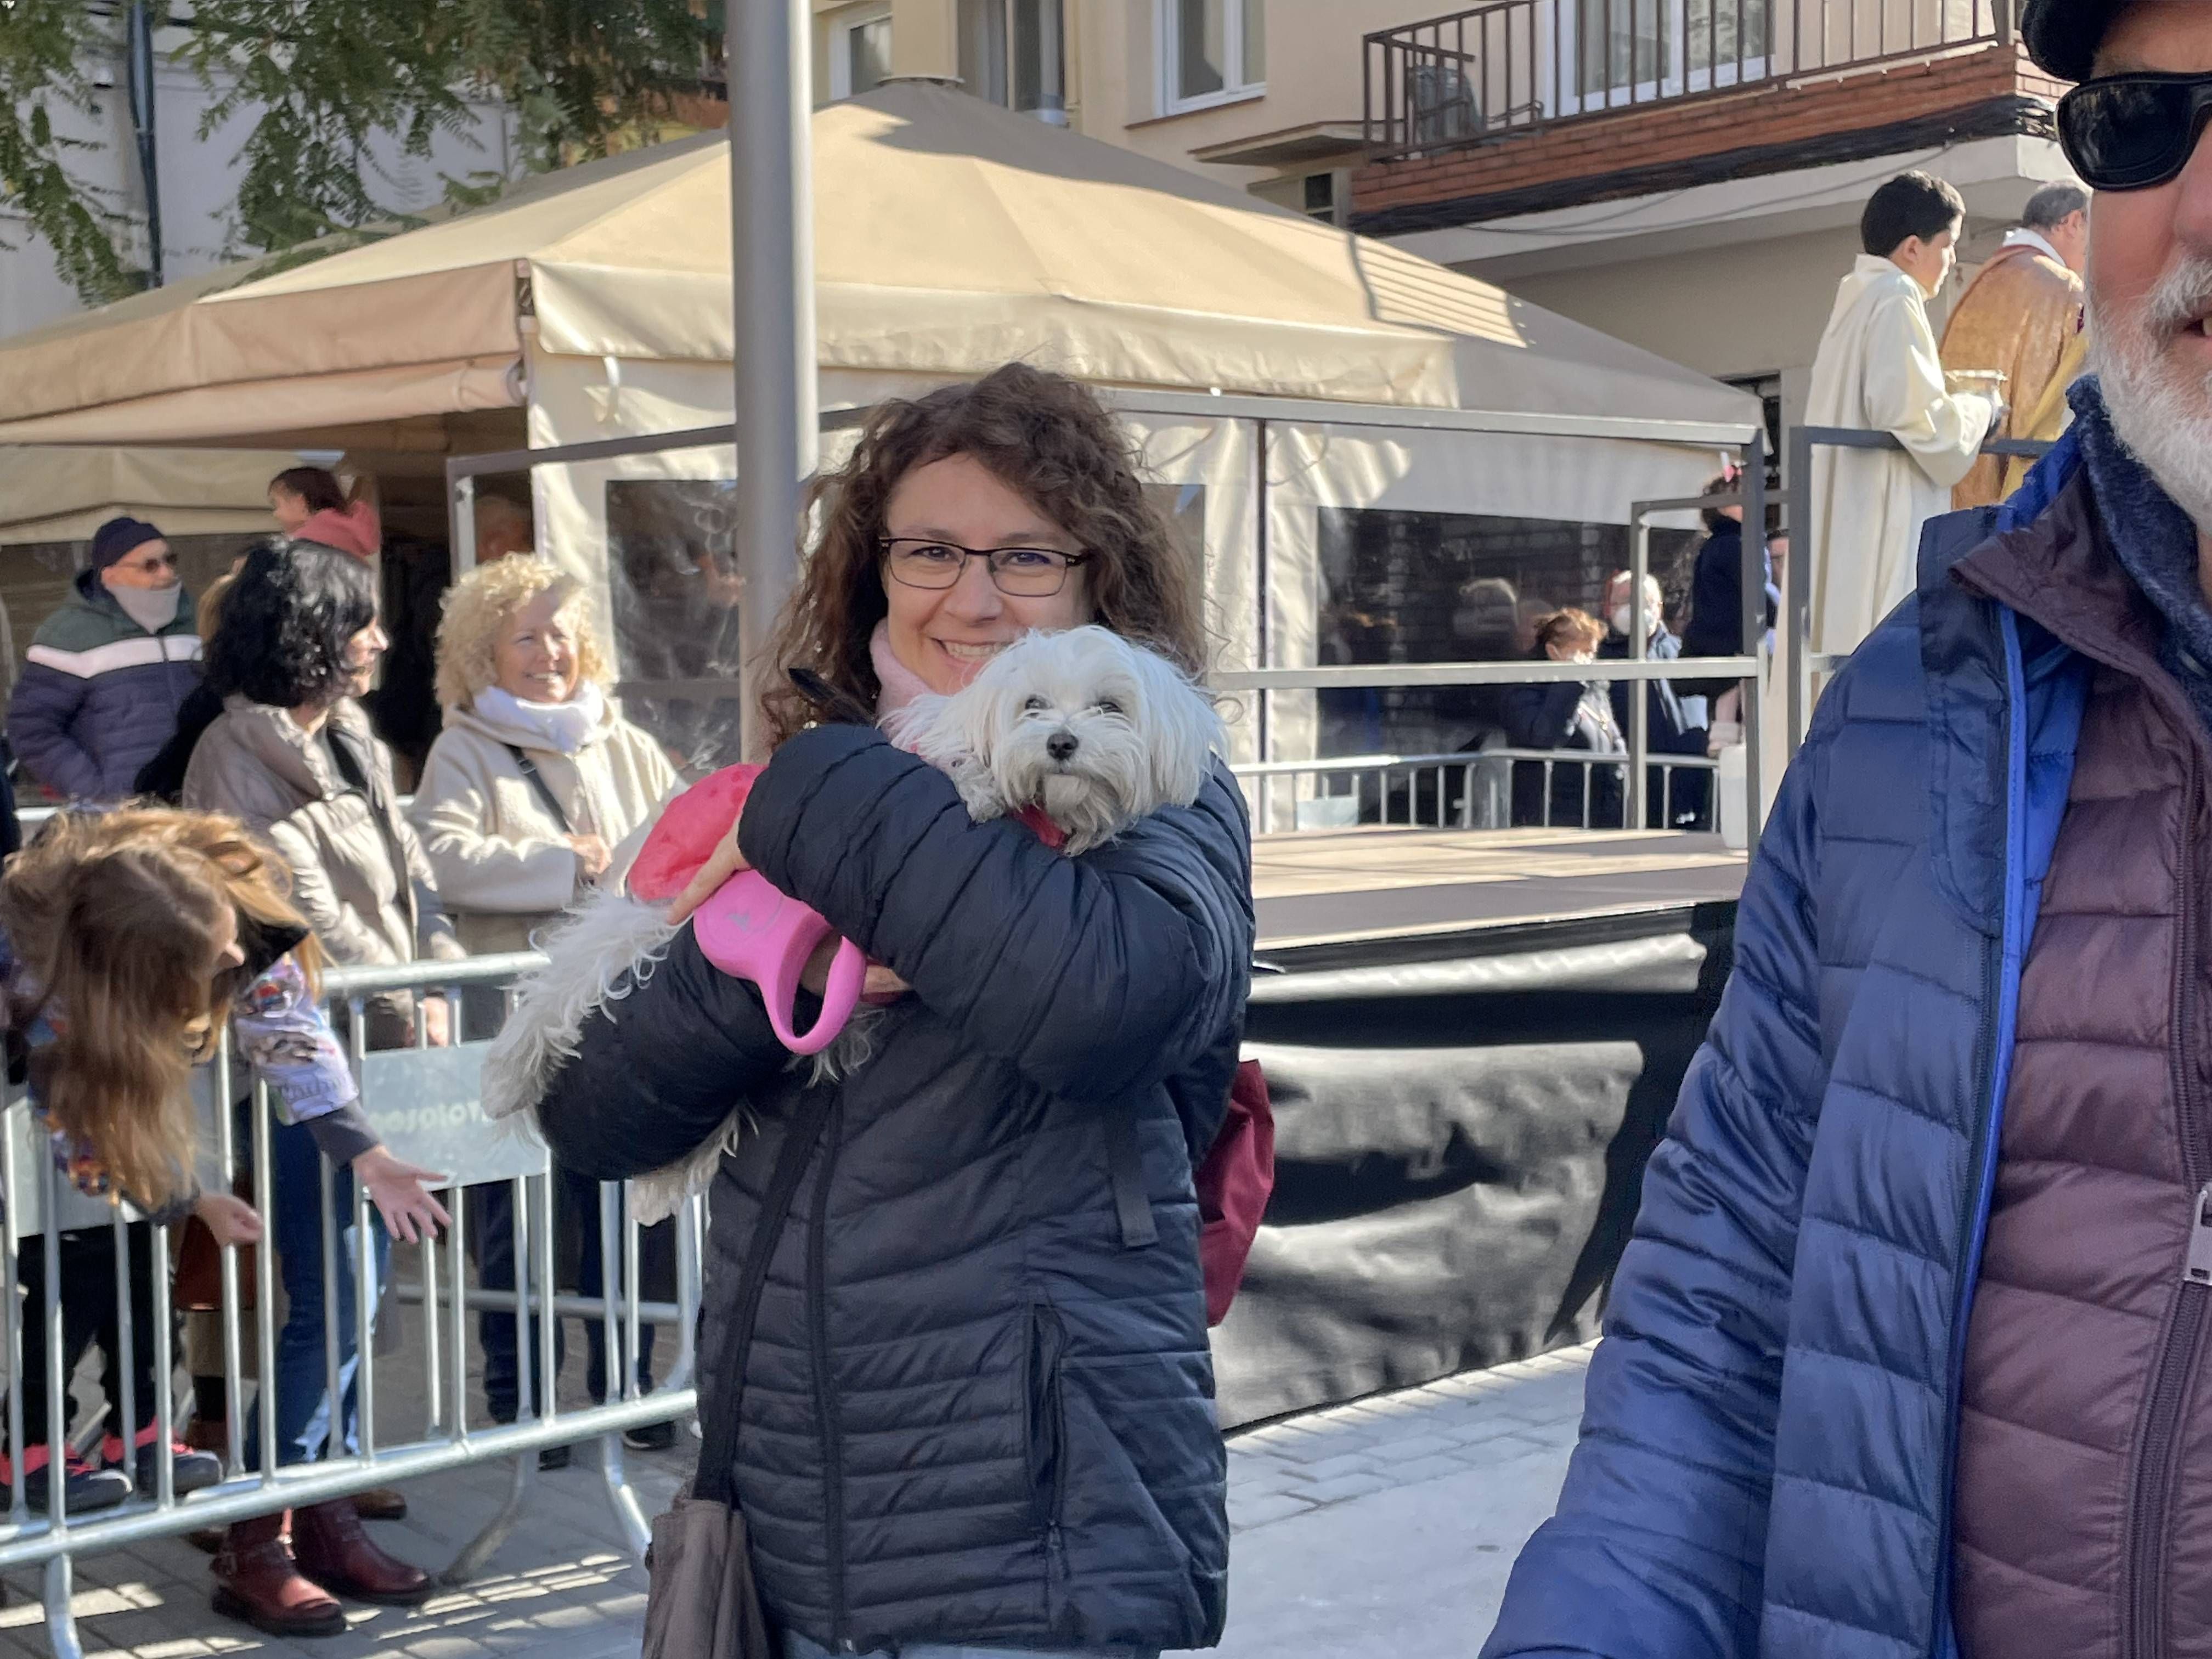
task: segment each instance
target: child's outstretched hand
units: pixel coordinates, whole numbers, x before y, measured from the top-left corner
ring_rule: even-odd
[[[380,1214],[390,1234],[410,1244],[450,1224],[450,1216],[425,1187],[444,1183],[449,1177],[401,1162],[381,1145],[356,1155],[350,1168]]]
[[[245,1246],[258,1243],[263,1234],[261,1219],[251,1205],[228,1194],[204,1194],[193,1205],[193,1213],[209,1230],[221,1246]]]

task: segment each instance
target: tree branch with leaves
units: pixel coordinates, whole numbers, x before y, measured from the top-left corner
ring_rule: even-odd
[[[238,117],[250,118],[228,236],[240,252],[275,252],[340,233],[407,222],[396,181],[373,158],[429,161],[441,137],[474,138],[484,104],[496,103],[511,123],[520,172],[541,171],[647,141],[668,124],[672,96],[696,88],[720,38],[696,0],[202,0],[165,18],[185,33],[175,58],[194,70],[208,97],[199,128],[204,138]],[[0,202],[55,250],[58,266],[89,301],[110,298],[136,284],[126,253],[131,223],[80,175],[87,143],[66,138],[54,112],[89,113],[95,101],[88,67],[119,58],[122,7],[75,0],[0,0]],[[452,199],[473,204],[510,182],[488,152],[486,167],[445,179]]]

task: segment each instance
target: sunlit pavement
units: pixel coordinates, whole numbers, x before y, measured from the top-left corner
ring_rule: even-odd
[[[1340,1659],[1471,1659],[1491,1629],[1510,1565],[1522,1542],[1553,1509],[1577,1435],[1589,1349],[1580,1347],[1270,1425],[1231,1440],[1231,1589],[1227,1635],[1218,1652],[1239,1659],[1296,1654]]]
[[[1466,1659],[1486,1636],[1515,1553],[1553,1504],[1579,1419],[1588,1349],[1578,1348],[1265,1425],[1230,1441],[1230,1509],[1234,1535],[1230,1625],[1220,1653],[1239,1659],[1310,1654],[1337,1659]],[[568,1470],[538,1474],[525,1519],[479,1577],[412,1611],[350,1606],[344,1636],[300,1643],[274,1639],[212,1613],[207,1557],[179,1538],[91,1557],[78,1564],[75,1610],[86,1651],[126,1651],[147,1659],[259,1652],[310,1659],[360,1659],[404,1653],[416,1659],[467,1659],[527,1651],[533,1659],[611,1659],[638,1651],[647,1579],[624,1551],[605,1493],[597,1443],[586,1443]],[[510,1479],[505,1464],[410,1482],[410,1518],[372,1528],[392,1553],[433,1569],[447,1563],[501,1506]],[[0,1659],[46,1654],[36,1574],[9,1574],[9,1604],[0,1611]],[[698,1443],[687,1431],[673,1452],[624,1455],[648,1515],[672,1500]]]

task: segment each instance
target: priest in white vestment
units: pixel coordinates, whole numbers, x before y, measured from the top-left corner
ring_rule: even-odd
[[[1896,436],[1903,449],[1859,450],[1816,445],[1813,455],[1812,537],[1800,550],[1811,556],[1813,650],[1847,655],[1912,588],[1922,525],[1950,508],[1950,489],[1966,475],[2003,402],[1996,385],[1950,391],[1925,307],[1951,270],[1964,205],[1953,186],[1923,173],[1910,172],[1887,182],[1870,199],[1861,222],[1863,252],[1841,285],[1816,357],[1805,419],[1808,425],[1886,431]]]

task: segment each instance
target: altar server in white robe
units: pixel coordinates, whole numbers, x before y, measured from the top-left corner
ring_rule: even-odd
[[[1922,525],[1950,507],[1950,489],[1966,475],[2002,404],[1995,379],[1954,390],[1947,380],[1926,307],[1953,269],[1964,202],[1950,184],[1915,170],[1890,179],[1870,197],[1861,219],[1863,254],[1843,280],[1815,360],[1806,416],[1809,425],[1887,431],[1904,449],[1861,450],[1817,445],[1813,453],[1812,646],[1816,652],[1848,654],[1912,588]]]

